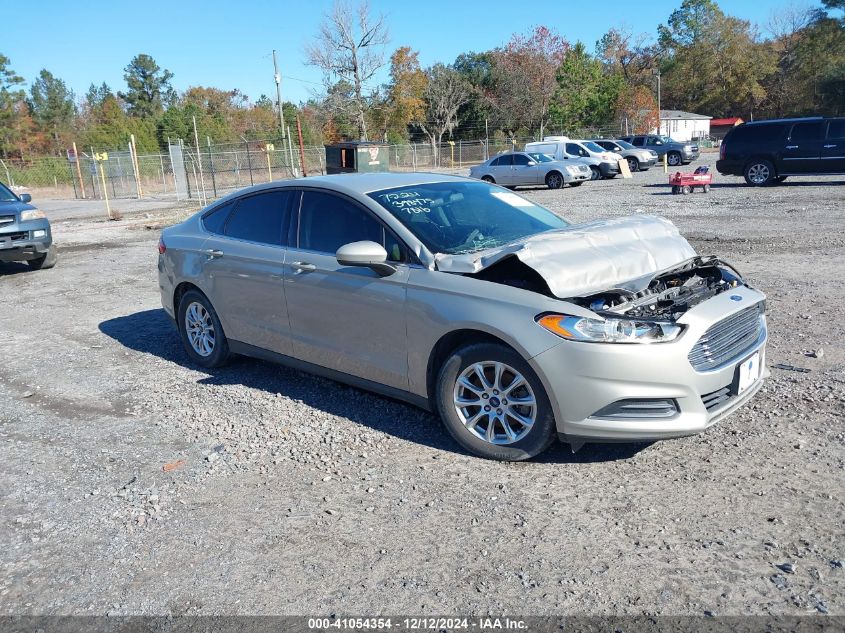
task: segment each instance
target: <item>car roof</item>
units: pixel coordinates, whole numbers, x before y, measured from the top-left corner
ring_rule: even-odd
[[[801,122],[821,121],[825,117],[818,116],[812,117],[797,117],[793,118],[771,119],[752,121],[747,122],[740,125],[747,126],[755,126],[769,124],[794,123]]]
[[[376,173],[353,173],[302,177],[294,179],[273,181],[245,188],[228,195],[222,200],[226,200],[246,194],[283,187],[306,187],[315,186],[349,194],[365,194],[380,190],[409,186],[442,182],[478,182],[468,178],[439,173],[413,172],[380,172]]]

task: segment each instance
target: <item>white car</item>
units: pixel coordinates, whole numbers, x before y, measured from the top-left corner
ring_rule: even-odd
[[[539,142],[526,143],[525,151],[531,153],[545,153],[560,161],[584,163],[588,165],[592,172],[592,180],[597,180],[603,178],[614,178],[619,172],[618,155],[600,148],[600,152],[587,148],[590,141],[584,142],[572,140],[564,136],[550,136]]]
[[[551,189],[561,188],[565,184],[578,187],[583,182],[591,179],[591,172],[588,165],[580,163],[569,164],[555,159],[549,155],[537,152],[504,152],[470,169],[470,177],[511,188],[544,184]]]

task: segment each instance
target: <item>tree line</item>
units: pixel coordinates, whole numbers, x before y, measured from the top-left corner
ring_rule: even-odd
[[[584,42],[572,42],[549,26],[537,26],[528,34],[514,34],[504,45],[488,51],[460,53],[454,61],[423,68],[414,49],[402,45],[388,55],[389,33],[385,17],[372,14],[365,0],[354,6],[339,0],[323,20],[305,55],[305,62],[323,70],[325,90],[304,102],[282,104],[286,123],[300,117],[305,144],[314,146],[343,139],[366,139],[392,142],[466,140],[488,137],[540,137],[551,132],[582,132],[610,129],[646,132],[657,125],[657,83],[659,75],[662,108],[684,110],[717,117],[740,116],[747,120],[801,115],[841,115],[845,106],[845,0],[823,0],[820,9],[780,8],[761,26],[725,13],[714,0],[686,0],[658,27],[654,36],[611,27],[590,50]],[[277,105],[265,95],[253,102],[237,89],[196,86],[177,94],[170,83],[174,75],[146,54],[136,55],[124,69],[125,91],[94,82],[80,99],[62,80],[44,68],[29,84],[13,70],[13,61],[0,53],[0,157],[22,158],[61,153],[75,141],[80,148],[123,148],[133,134],[140,152],[158,152],[174,139],[194,140],[194,119],[201,143],[229,143],[280,138]],[[386,65],[390,75],[386,85],[373,81]]]

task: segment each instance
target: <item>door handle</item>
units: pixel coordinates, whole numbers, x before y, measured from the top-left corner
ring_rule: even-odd
[[[294,262],[290,265],[295,269],[296,272],[310,272],[316,270],[316,265],[306,262]]]
[[[221,257],[225,254],[224,253],[223,251],[218,249],[209,249],[205,250],[205,252],[211,260],[212,259],[213,259]]]
[[[834,148],[838,146],[835,144],[827,144],[823,146],[825,149]]]
[[[786,149],[798,149],[799,146],[797,145],[790,145],[786,146]]]

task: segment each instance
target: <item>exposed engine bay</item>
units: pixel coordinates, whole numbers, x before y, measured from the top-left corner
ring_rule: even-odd
[[[692,307],[742,283],[741,275],[733,267],[714,256],[692,258],[680,266],[657,276],[643,290],[636,292],[621,289],[602,292],[569,300],[606,317],[623,315],[639,319],[676,320]]]

